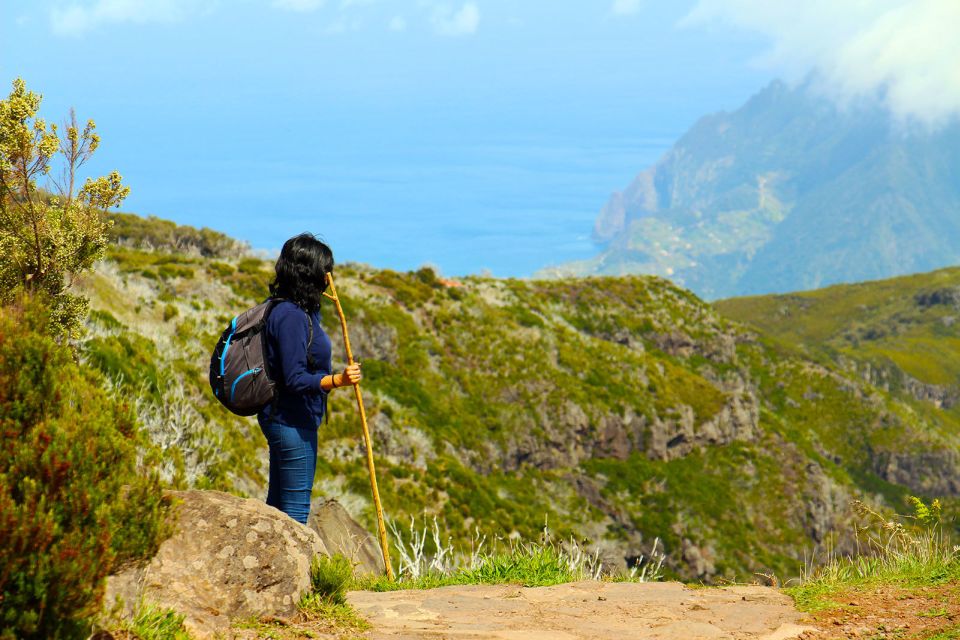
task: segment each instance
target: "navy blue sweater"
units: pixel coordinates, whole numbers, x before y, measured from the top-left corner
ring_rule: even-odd
[[[257,415],[260,425],[277,422],[291,426],[317,428],[321,423],[325,409],[327,393],[320,388],[320,380],[331,373],[331,340],[320,325],[318,312],[311,314],[310,320],[313,324],[313,338],[310,351],[315,366],[312,370],[308,365],[306,348],[308,341],[308,314],[291,301],[281,301],[272,308],[266,324],[266,349],[267,361],[271,376],[279,385],[279,398],[275,405],[269,405]]]

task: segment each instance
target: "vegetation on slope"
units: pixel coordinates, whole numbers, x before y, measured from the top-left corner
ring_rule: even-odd
[[[151,556],[168,529],[164,521],[165,506],[157,476],[136,462],[150,447],[140,440],[131,409],[107,395],[96,372],[76,366],[70,348],[58,344],[52,339],[48,311],[35,301],[0,307],[0,428],[4,443],[0,456],[0,577],[0,638],[85,638],[101,603],[105,577],[126,563]]]
[[[365,368],[368,406],[387,514],[401,521],[409,516],[438,515],[452,541],[465,545],[477,530],[490,537],[518,535],[535,540],[546,516],[558,536],[576,535],[595,545],[611,568],[641,561],[658,538],[666,548],[668,572],[689,578],[744,577],[757,570],[795,576],[812,545],[852,543],[846,526],[849,500],[858,496],[876,505],[900,507],[907,494],[954,495],[928,463],[956,438],[952,422],[935,409],[925,413],[825,363],[810,359],[727,320],[691,294],[657,278],[633,277],[553,281],[516,281],[469,277],[458,283],[438,278],[430,268],[406,274],[351,265],[338,268],[338,286],[351,322],[352,341]],[[197,254],[114,246],[96,274],[84,284],[96,307],[83,354],[139,398],[142,421],[170,454],[164,472],[173,484],[216,487],[260,496],[265,482],[265,448],[255,422],[227,415],[210,397],[205,378],[210,350],[229,318],[266,296],[273,264],[251,257],[206,258]],[[329,424],[322,425],[317,491],[337,496],[353,512],[372,518],[354,409],[349,399],[333,396]],[[323,319],[334,338],[339,330],[328,309]]]
[[[127,192],[117,172],[77,185],[77,172],[98,147],[99,137],[91,120],[81,130],[72,112],[62,131],[37,116],[41,98],[17,78],[8,97],[0,101],[0,248],[5,259],[0,264],[0,585],[0,638],[86,638],[102,603],[106,575],[154,554],[169,527],[159,479],[152,469],[154,447],[138,430],[133,409],[106,390],[103,377],[92,368],[76,366],[76,352],[67,340],[80,334],[88,303],[70,284],[100,259],[107,244],[105,211],[122,201]],[[40,186],[37,181],[50,174],[59,155],[63,169],[53,180],[54,191]]]
[[[911,403],[915,411],[926,416],[936,416],[936,420],[955,432],[960,425],[960,268],[951,268],[928,273],[791,294],[738,298],[717,302],[715,307],[727,316],[752,325],[781,344],[822,362],[833,364]]]
[[[936,500],[929,504],[912,497],[913,512],[907,516],[880,514],[860,502],[856,505],[861,553],[854,557],[830,557],[824,564],[812,568],[799,584],[786,589],[801,610],[811,613],[820,630],[803,636],[813,640],[865,634],[877,640],[899,638],[956,638],[960,630],[955,620],[960,613],[955,595],[960,579],[960,559],[950,531],[943,529],[941,506]]]

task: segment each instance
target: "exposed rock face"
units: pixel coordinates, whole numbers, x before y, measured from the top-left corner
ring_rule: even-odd
[[[849,522],[851,517],[850,504],[853,498],[849,491],[824,472],[823,468],[817,463],[812,462],[807,464],[804,470],[805,479],[802,485],[801,500],[797,501],[798,520],[803,523],[804,530],[813,542],[818,545],[824,544],[830,535],[834,536],[830,542],[835,554],[856,553],[856,538],[849,533],[852,529]]]
[[[956,388],[924,383],[904,374],[902,382],[904,390],[913,397],[922,401],[928,402],[938,408],[950,409],[957,404],[959,395]]]
[[[717,380],[713,383],[729,396],[727,402],[715,415],[698,424],[692,408],[679,404],[671,416],[653,416],[652,421],[645,415],[639,415],[629,408],[622,414],[608,414],[593,419],[578,404],[569,400],[553,413],[544,407],[540,424],[521,434],[505,454],[504,467],[512,470],[523,464],[531,464],[543,469],[570,467],[592,457],[626,459],[632,452],[642,452],[652,458],[670,460],[682,457],[702,447],[728,444],[735,441],[752,442],[759,437],[759,404],[753,392],[739,379],[723,381]],[[535,428],[539,429],[535,437],[532,433]]]
[[[701,447],[728,444],[735,441],[754,441],[760,433],[758,425],[759,411],[756,399],[749,392],[732,396],[718,413],[698,426],[692,409],[687,406],[679,406],[679,417],[664,419],[657,418],[651,426],[647,453],[650,457],[666,460],[670,460],[682,457]]]
[[[924,291],[915,295],[914,299],[916,304],[922,308],[927,308],[938,305],[960,307],[960,288],[954,287],[949,287],[930,291]]]
[[[327,554],[325,545],[314,531],[296,522],[281,512],[256,499],[244,499],[221,492],[192,490],[171,493],[180,503],[176,509],[178,520],[176,533],[162,544],[156,556],[145,567],[135,567],[108,579],[105,604],[109,609],[119,596],[128,612],[141,599],[186,614],[185,626],[198,638],[209,638],[229,628],[230,619],[264,615],[287,616],[295,613],[300,596],[310,588],[310,563],[314,555]]]
[[[366,318],[361,312],[349,325],[349,333],[356,360],[362,362],[367,359],[383,361],[392,364],[397,364],[397,332],[393,326],[379,323]],[[332,345],[332,354],[334,363],[345,363],[346,357],[342,337],[339,333],[339,327],[335,325],[330,325],[336,329],[336,333],[331,333]]]
[[[938,451],[903,452],[895,451],[880,452],[875,456],[874,465],[877,474],[888,482],[902,484],[921,494],[940,496],[955,496],[960,494],[960,461],[956,452],[950,448]]]
[[[859,374],[864,381],[887,391],[900,390],[918,400],[928,402],[937,408],[950,409],[960,401],[960,389],[953,385],[948,386],[922,382],[895,367],[878,366],[868,362],[857,362],[841,357],[840,362],[842,366]]]
[[[357,574],[377,574],[383,572],[383,562],[380,549],[374,536],[353,520],[345,508],[335,500],[329,499],[312,506],[308,526],[318,534],[331,554],[339,553],[352,561]]]

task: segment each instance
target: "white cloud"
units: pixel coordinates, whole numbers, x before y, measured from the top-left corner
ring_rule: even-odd
[[[700,0],[684,24],[701,24],[718,21],[764,34],[772,40],[772,46],[764,59],[765,63],[797,76],[815,68],[826,90],[841,101],[879,95],[893,113],[900,117],[935,125],[960,115],[960,40],[955,33],[960,21],[960,2],[955,0],[810,0],[800,3],[765,0]]]
[[[309,12],[314,11],[320,8],[325,4],[325,0],[272,0],[271,5],[272,7],[298,12]]]
[[[642,0],[614,0],[611,8],[611,12],[617,15],[632,15],[638,13],[641,7]]]
[[[437,33],[447,36],[460,36],[473,34],[477,31],[480,20],[480,13],[477,5],[472,2],[466,2],[459,10],[455,10],[447,5],[440,5],[435,7],[431,19],[434,28]]]
[[[401,16],[395,16],[388,22],[388,28],[392,31],[400,32],[405,31],[407,27],[407,23],[405,19]]]
[[[63,8],[53,8],[50,13],[51,26],[54,32],[60,35],[78,35],[104,24],[119,23],[131,23],[140,24],[152,22],[173,22],[181,19],[187,14],[201,8],[204,3],[197,0],[97,0],[93,2],[70,4]]]

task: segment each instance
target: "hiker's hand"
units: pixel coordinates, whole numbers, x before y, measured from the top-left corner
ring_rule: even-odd
[[[358,384],[362,379],[361,364],[357,362],[345,368],[341,378],[343,385],[349,384],[354,385]]]

